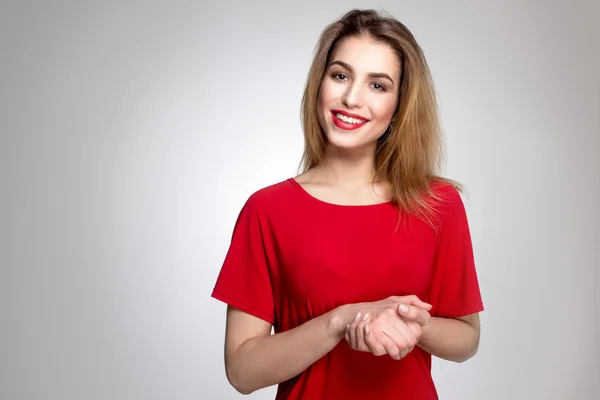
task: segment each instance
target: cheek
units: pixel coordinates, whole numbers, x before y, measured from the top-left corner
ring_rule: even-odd
[[[325,130],[326,123],[325,122],[325,114],[327,109],[330,102],[330,96],[329,91],[324,82],[319,91],[317,99],[317,116],[321,129]]]
[[[322,82],[319,94],[320,99],[320,103],[324,105],[330,105],[333,103],[339,102],[343,96],[345,90],[344,85],[334,82],[330,79],[326,79]]]
[[[330,101],[332,97],[332,93],[331,86],[325,81],[324,81],[321,86],[319,93],[319,105],[322,107],[330,102]]]
[[[377,119],[386,121],[391,119],[396,109],[396,103],[394,98],[390,96],[389,98],[379,98],[371,102],[371,111]]]

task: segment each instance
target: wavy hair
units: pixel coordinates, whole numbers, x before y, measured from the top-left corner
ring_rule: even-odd
[[[349,37],[366,36],[391,47],[397,54],[401,69],[401,77],[398,104],[389,128],[378,140],[374,162],[375,170],[374,181],[383,181],[390,185],[389,194],[392,202],[400,211],[418,216],[430,225],[434,226],[434,207],[438,198],[432,188],[432,182],[448,183],[460,189],[457,183],[439,176],[443,159],[443,142],[434,87],[430,71],[423,52],[413,35],[406,26],[391,16],[372,10],[354,10],[348,12],[338,20],[327,26],[322,33],[318,42],[308,76],[301,104],[301,115],[305,146],[300,169],[305,172],[321,162],[325,156],[326,138],[318,119],[317,105],[320,86],[335,46],[343,39]]]

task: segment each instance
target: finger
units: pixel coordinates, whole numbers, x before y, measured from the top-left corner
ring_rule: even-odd
[[[399,359],[403,359],[404,358],[413,351],[414,347],[415,346],[412,346],[407,348],[402,351],[399,357]]]
[[[364,336],[366,345],[367,345],[371,353],[377,356],[381,356],[387,354],[387,351],[381,343],[370,324],[365,324],[365,334]]]
[[[350,326],[349,331],[349,335],[350,339],[349,343],[351,348],[356,349],[357,349],[356,331],[356,327],[357,323],[355,322],[353,322]]]
[[[409,347],[415,346],[418,341],[417,337],[415,334],[408,326],[404,321],[398,320],[393,326],[403,335],[406,340],[406,345],[401,350],[401,351]]]
[[[353,326],[354,328],[354,322],[352,322],[348,325],[347,332],[347,333],[349,337],[348,343],[351,348],[354,348],[354,331]]]
[[[401,302],[398,306],[398,312],[403,318],[411,320],[420,324],[418,325],[424,326],[428,324],[430,319],[430,315],[427,311],[416,306],[412,306]]]
[[[356,330],[356,326],[362,315],[360,312],[358,312],[350,326],[349,332],[350,334],[350,342],[351,346],[353,349],[357,349]]]
[[[419,307],[427,311],[429,311],[432,309],[432,305],[421,300],[415,295],[409,295],[411,296],[406,296],[400,301],[403,301],[415,306]]]
[[[402,351],[407,347],[407,341],[397,330],[393,329],[382,333],[380,337],[380,343],[384,348],[386,352],[392,359],[399,360],[401,356]]]
[[[358,323],[357,323],[355,335],[357,344],[357,349],[366,352],[370,351],[364,340],[365,327],[369,318],[369,314],[367,311]]]
[[[409,348],[408,348],[404,350],[400,353],[399,359],[402,359],[406,357],[409,353]]]
[[[380,335],[380,341],[390,356],[395,359],[398,359],[400,352],[409,346],[409,342],[405,336],[397,327],[398,326],[405,325],[401,318],[396,315],[395,320],[386,321],[378,326],[379,331],[386,335]]]
[[[413,333],[416,337],[418,342],[418,339],[419,341],[422,334],[422,329],[421,325],[413,321],[407,320],[405,321],[404,321],[408,327]]]
[[[350,345],[350,325],[349,323],[346,327],[345,335],[345,339],[348,344]]]

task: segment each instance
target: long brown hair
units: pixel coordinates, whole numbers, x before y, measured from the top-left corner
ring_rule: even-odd
[[[309,73],[302,101],[302,119],[305,143],[301,169],[306,171],[319,164],[325,156],[326,138],[318,120],[317,102],[321,83],[334,47],[344,38],[351,36],[367,36],[381,43],[388,44],[397,54],[401,67],[401,81],[397,108],[389,128],[378,141],[375,156],[375,173],[374,180],[389,183],[389,195],[393,204],[402,212],[416,215],[431,225],[435,223],[433,216],[435,200],[439,200],[432,189],[432,182],[447,182],[460,189],[459,184],[439,176],[443,159],[443,143],[434,87],[429,68],[422,50],[408,28],[393,17],[381,14],[373,10],[355,10],[347,12],[342,18],[326,27],[320,37]]]

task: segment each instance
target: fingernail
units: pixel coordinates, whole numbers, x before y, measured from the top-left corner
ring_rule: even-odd
[[[358,312],[355,317],[354,320],[355,321],[359,321],[361,316],[361,314],[362,313]]]
[[[350,324],[349,323],[346,327],[346,329],[349,329],[350,328]]]
[[[369,317],[369,312],[366,312],[363,317],[363,320],[367,320]]]
[[[370,329],[369,325],[365,325],[365,333],[368,335],[370,333]]]
[[[404,312],[405,313],[409,311],[409,310],[408,306],[404,304],[400,304],[398,308],[400,312]]]

